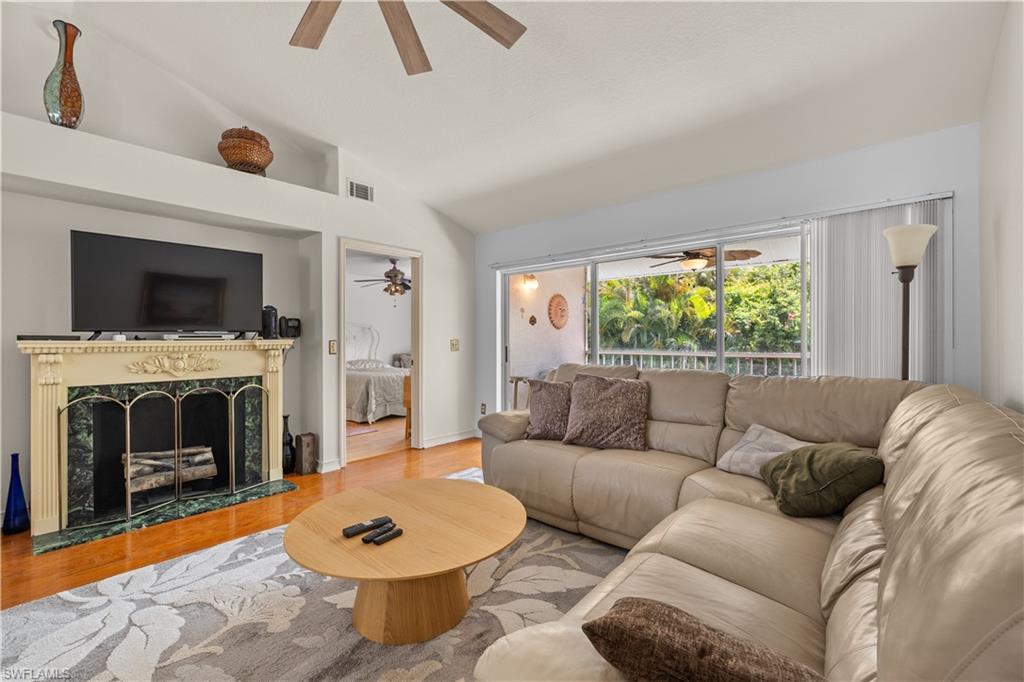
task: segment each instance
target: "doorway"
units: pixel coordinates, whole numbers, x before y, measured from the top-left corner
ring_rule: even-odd
[[[347,240],[342,243],[340,272],[342,333],[339,346],[341,373],[342,458],[344,463],[421,447],[421,342],[422,300],[419,293],[421,261],[420,253],[392,246]]]

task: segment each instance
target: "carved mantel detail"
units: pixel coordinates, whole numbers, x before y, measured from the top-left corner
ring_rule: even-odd
[[[127,365],[128,371],[134,374],[168,374],[176,378],[180,378],[191,373],[209,371],[218,369],[223,365],[220,359],[207,357],[205,353],[171,353],[173,354],[152,355],[140,361],[133,362]]]

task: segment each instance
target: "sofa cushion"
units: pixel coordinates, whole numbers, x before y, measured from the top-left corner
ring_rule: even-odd
[[[1024,415],[983,403],[971,403],[948,410],[920,429],[892,470],[883,497],[882,518],[888,546],[881,567],[878,662],[880,679],[1024,679],[1024,456]]]
[[[648,408],[649,388],[648,383],[634,379],[610,378],[581,374],[572,383],[570,412],[563,442],[595,448],[622,448],[634,450],[647,450],[646,417]]]
[[[650,387],[650,397],[647,434],[648,446],[654,449],[697,457],[713,464],[715,460],[717,444],[724,421],[725,400],[728,387],[728,376],[721,373],[690,370],[645,370],[639,373],[639,379],[648,383]]]
[[[633,553],[565,615],[567,620],[590,620],[606,613],[618,599],[629,595],[658,600],[685,610],[711,627],[764,645],[821,672],[824,662],[824,624],[760,594],[695,567],[667,556],[653,553]]]
[[[887,481],[889,471],[902,456],[908,445],[919,430],[937,416],[955,407],[972,402],[982,402],[981,398],[973,391],[956,385],[941,384],[926,387],[913,393],[899,403],[883,429],[877,452],[885,464]]]
[[[473,677],[480,682],[521,682],[525,680],[552,682],[620,682],[626,678],[597,652],[584,633],[578,620],[564,619],[534,625],[517,630],[493,642],[478,659]]]
[[[536,441],[518,440],[495,447],[492,453],[489,476],[494,485],[516,496],[529,511],[537,510],[561,519],[575,522],[577,518],[572,503],[572,491],[573,473],[578,459],[593,449],[569,445],[554,441]]]
[[[847,588],[863,574],[880,566],[885,551],[886,543],[881,519],[882,499],[876,487],[873,497],[845,514],[837,529],[829,548],[821,578],[821,608],[825,618],[829,618],[835,603]]]
[[[885,424],[901,400],[921,387],[920,383],[886,379],[864,379],[848,377],[816,377],[812,378],[733,376],[730,381],[730,389],[727,397],[725,418],[726,426],[719,444],[718,453],[722,454],[734,445],[751,425],[760,424],[802,440],[812,442],[849,442],[862,447],[877,447]]]
[[[577,375],[583,374],[613,378],[637,379],[639,372],[637,367],[629,365],[614,366],[610,365],[597,365],[570,363],[563,363],[554,372],[550,380],[561,382],[573,382]]]
[[[878,607],[879,571],[877,567],[860,575],[837,600],[826,627],[825,674],[828,679],[850,682],[875,682],[877,677],[878,625]]]
[[[529,383],[531,400],[530,404],[529,421],[525,435],[526,439],[551,440],[562,440],[565,436],[571,404],[571,383],[551,382],[531,379]]]
[[[770,490],[763,481],[749,477],[728,473],[712,467],[693,474],[684,481],[680,492],[678,506],[682,507],[698,499],[713,498],[732,502],[777,515],[784,516],[775,503]],[[839,521],[839,516],[816,518],[785,517],[795,522],[815,529],[831,537]]]
[[[822,443],[799,448],[779,456],[764,464],[761,470],[762,477],[774,495],[776,503],[781,511],[790,516],[817,517],[840,513],[861,494],[882,482],[884,466],[873,450],[859,447],[848,443]]]
[[[830,543],[827,535],[783,517],[722,500],[704,499],[689,504],[665,518],[633,548],[632,553],[659,553],[687,563],[787,606],[823,624],[819,600],[822,570]]]
[[[819,674],[805,666],[746,638],[734,636],[709,627],[684,610],[659,601],[636,597],[625,597],[616,602],[608,613],[583,624],[583,631],[601,655],[633,682],[757,682],[768,679],[784,682],[799,682],[825,680]]]
[[[719,457],[716,463],[717,468],[727,472],[762,479],[761,467],[770,460],[789,451],[808,445],[808,442],[795,439],[785,434],[754,423],[747,430],[737,444],[733,446]]]
[[[529,421],[529,411],[507,411],[492,413],[481,417],[478,421],[478,426],[481,431],[502,441],[507,442],[520,439],[524,437]]]
[[[631,539],[629,546],[648,532],[660,521],[677,508],[680,487],[687,476],[709,466],[706,462],[682,455],[652,450],[642,452],[629,450],[612,449],[587,453],[577,461],[573,485],[573,499],[576,513],[581,522],[607,529]]]

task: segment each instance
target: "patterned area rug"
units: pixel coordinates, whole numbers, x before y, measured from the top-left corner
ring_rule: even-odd
[[[288,558],[282,547],[283,526],[0,612],[2,631],[2,679],[149,680],[375,680],[380,682],[470,680],[477,658],[487,646],[501,636],[531,624],[557,619],[624,559],[624,551],[529,520],[522,536],[509,549],[467,570],[471,604],[467,616],[456,628],[424,644],[389,647],[365,640],[352,628],[351,615],[356,586],[350,581],[329,578],[301,569]],[[452,476],[479,480],[479,469],[459,472]]]

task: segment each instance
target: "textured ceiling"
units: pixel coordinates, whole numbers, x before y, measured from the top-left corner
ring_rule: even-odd
[[[74,16],[234,111],[266,118],[301,136],[337,145],[363,158],[424,201],[474,231],[486,231],[636,197],[683,184],[828,154],[893,138],[977,120],[1005,6],[998,4],[771,3],[497,2],[529,28],[523,38],[508,52],[437,1],[408,3],[434,71],[406,77],[376,3],[344,1],[319,51],[288,47],[289,38],[304,9],[304,3],[75,3]]]

